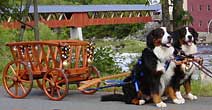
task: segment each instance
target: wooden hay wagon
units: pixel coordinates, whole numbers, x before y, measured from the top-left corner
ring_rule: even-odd
[[[45,93],[50,99],[55,100],[60,100],[64,98],[68,92],[69,84],[77,84],[79,87],[82,81],[90,80],[94,78],[99,78],[100,74],[97,69],[93,66],[89,65],[89,60],[93,50],[90,46],[88,42],[84,41],[72,40],[51,40],[49,41],[38,41],[20,42],[8,43],[7,46],[9,47],[13,57],[13,60],[8,63],[5,68],[3,74],[3,85],[5,89],[10,96],[14,98],[22,98],[26,96],[30,93],[33,84],[33,80],[36,80],[38,85]],[[87,94],[91,94],[96,92],[96,90],[82,90],[81,92]],[[99,84],[96,84],[95,87],[99,87]]]

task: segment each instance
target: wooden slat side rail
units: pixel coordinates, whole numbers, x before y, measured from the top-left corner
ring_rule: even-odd
[[[62,58],[60,58],[62,62],[60,62],[60,66],[62,64],[66,64],[62,66],[64,66],[67,68],[69,67],[70,68],[78,68],[87,67],[88,65],[86,49],[87,49],[88,43],[85,44],[87,45],[84,45],[85,43],[82,45],[73,45],[73,42],[69,43],[65,42],[62,44],[60,41],[60,45],[58,47],[59,50],[58,51],[61,57]],[[66,48],[66,51],[62,50],[65,48]],[[68,58],[63,58],[64,56]],[[65,67],[61,67],[63,68]]]
[[[82,48],[82,53],[83,57],[82,55],[83,59],[83,67],[87,67],[88,65],[88,58],[87,60],[88,57],[87,48],[88,47],[84,46]]]
[[[32,45],[39,44],[52,45],[57,46],[58,44],[58,42],[42,41],[28,41],[24,42],[15,42],[7,43],[6,46],[21,46]]]
[[[41,74],[41,72],[46,71],[51,68],[56,68],[65,69],[70,74],[75,74],[88,73],[88,60],[87,55],[88,57],[87,51],[87,47],[89,43],[85,41],[73,40],[51,40],[47,41],[38,41],[18,42],[8,43],[5,45],[9,46],[14,60],[18,60],[26,62],[26,63],[31,69],[33,73],[33,70],[35,74],[39,74],[39,70]],[[69,50],[68,48],[67,58],[63,58],[62,55],[65,52],[62,52],[62,47],[65,47],[63,46],[68,46]],[[65,61],[69,64],[68,67],[65,67],[64,63]]]
[[[40,67],[42,71],[47,71],[49,68],[48,69],[49,65],[49,53],[48,55],[49,50],[48,46],[46,46],[42,44],[40,46],[40,51],[39,58],[40,66],[42,67]],[[48,50],[45,50],[45,46],[46,48]]]
[[[16,50],[15,50],[13,46],[11,46],[9,47],[14,61],[17,61],[17,54],[18,54]]]
[[[76,46],[76,50],[75,59],[75,68],[79,68],[80,58],[80,54],[81,46]]]

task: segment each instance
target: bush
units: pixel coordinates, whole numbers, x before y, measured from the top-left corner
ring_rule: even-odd
[[[113,74],[118,73],[122,70],[116,65],[116,61],[115,63],[113,56],[114,56],[114,54],[113,50],[109,47],[98,47],[100,48],[96,48],[94,54],[94,58],[93,65],[96,66],[101,73],[102,74]]]

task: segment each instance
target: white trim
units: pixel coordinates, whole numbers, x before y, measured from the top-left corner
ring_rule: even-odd
[[[208,24],[208,35],[210,32],[209,33],[210,29],[209,31],[210,26],[211,22],[212,24],[212,20],[211,18]]]

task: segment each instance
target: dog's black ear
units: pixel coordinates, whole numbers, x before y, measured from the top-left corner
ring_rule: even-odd
[[[180,37],[181,35],[180,34],[182,33],[179,29],[175,31],[171,33],[171,34],[173,38],[173,46],[178,49],[180,49],[181,45],[179,39],[180,41]]]
[[[153,49],[154,48],[153,37],[154,30],[153,30],[150,32],[149,33],[146,38],[146,43],[147,47]]]
[[[193,35],[194,39],[194,44],[195,42],[195,45],[198,40],[198,34],[194,28],[190,28],[191,30],[191,34]]]

